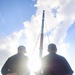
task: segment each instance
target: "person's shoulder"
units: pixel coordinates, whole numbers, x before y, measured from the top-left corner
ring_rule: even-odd
[[[24,59],[29,59],[28,56],[24,55],[25,54],[21,54],[18,56]]]
[[[46,55],[42,57],[42,60],[44,60],[48,58],[49,56],[50,55]]]
[[[56,54],[58,55],[56,56],[62,60],[66,60],[66,58],[64,56]]]
[[[49,55],[46,55],[41,58],[45,58]]]
[[[15,58],[17,55],[16,53],[15,55],[13,55],[8,58],[8,60],[11,59]]]

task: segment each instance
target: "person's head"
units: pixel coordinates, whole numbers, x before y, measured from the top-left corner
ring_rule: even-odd
[[[57,52],[57,48],[55,44],[52,43],[48,45],[48,52],[50,53],[52,52],[56,53]]]
[[[26,52],[26,48],[22,45],[21,44],[18,48],[18,53],[20,53],[25,54]]]

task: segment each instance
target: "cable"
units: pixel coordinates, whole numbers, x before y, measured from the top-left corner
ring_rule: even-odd
[[[39,34],[36,42],[34,48],[32,52],[32,55],[30,56],[32,56],[34,52],[39,39],[40,34]]]

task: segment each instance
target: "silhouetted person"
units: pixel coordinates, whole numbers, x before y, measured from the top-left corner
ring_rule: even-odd
[[[48,45],[48,50],[49,54],[43,57],[42,60],[42,65],[43,75],[72,75],[73,74],[73,70],[71,68],[69,64],[65,58],[57,54],[56,55],[57,49],[57,48],[55,44],[52,43]]]
[[[29,75],[30,73],[29,69],[28,68],[28,57],[25,55],[24,55],[26,52],[26,48],[25,47],[21,45],[21,46],[18,47],[18,53],[8,58],[8,59],[5,63],[1,70],[2,75],[16,75],[14,74],[21,75]]]

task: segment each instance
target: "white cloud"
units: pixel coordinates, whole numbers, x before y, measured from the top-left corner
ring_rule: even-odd
[[[58,53],[59,53],[65,56],[66,58],[68,55],[67,49],[68,49],[70,44],[69,43],[65,43],[64,38],[66,37],[68,29],[69,29],[71,25],[74,22],[75,18],[75,14],[74,16],[75,10],[74,11],[75,4],[75,0],[37,0],[37,4],[34,5],[38,8],[37,9],[36,13],[34,16],[33,14],[30,21],[28,21],[24,22],[24,25],[25,29],[21,31],[15,33],[5,38],[0,40],[0,51],[2,54],[3,56],[3,54],[8,55],[7,57],[9,56],[8,53],[12,53],[13,52],[14,54],[16,47],[22,42],[25,46],[26,44],[27,51],[28,49],[28,54],[31,55],[35,45],[37,39],[40,34],[41,27],[42,21],[42,11],[45,10],[45,23],[44,32],[47,33],[47,31],[51,33],[49,35],[50,42],[53,42],[57,44],[58,48]],[[47,54],[47,46],[49,43],[48,38],[47,40],[47,36],[45,36],[44,39],[44,51],[43,49],[44,54]],[[54,17],[52,12],[51,12],[53,8],[58,8],[57,11],[56,18]],[[39,42],[36,44],[38,44],[37,47],[37,51],[35,52],[38,52],[39,48]],[[25,40],[23,40],[22,37],[25,36]],[[47,26],[47,30],[46,29]],[[38,41],[40,41],[39,39]],[[24,42],[25,41],[25,44]],[[5,51],[7,52],[4,52]]]
[[[53,0],[39,0],[36,2],[38,3],[34,5],[37,7],[36,15],[34,15],[32,16],[31,21],[30,21],[23,23],[25,24],[26,30],[25,29],[28,38],[30,38],[27,40],[31,39],[29,40],[33,39],[33,41],[35,41],[37,37],[37,35],[40,33],[38,33],[40,30],[42,18],[42,12],[44,8],[45,12],[45,25],[44,29],[45,33],[46,33],[48,29],[49,32],[50,30],[51,34],[49,38],[50,38],[50,41],[55,43],[59,44],[61,40],[64,42],[64,38],[66,37],[67,33],[67,31],[73,22],[75,18],[73,12],[69,12],[68,8],[69,10],[69,7],[71,11],[74,11],[73,9],[75,8],[73,7],[72,6],[72,2],[74,7],[74,3],[75,3],[74,0],[60,0],[62,1],[58,0],[57,1]],[[51,11],[52,8],[58,8],[57,13],[57,17],[55,17],[57,18],[53,17],[53,13]],[[47,30],[45,28],[46,28],[47,25]],[[47,41],[46,38],[45,40]],[[29,34],[30,32],[30,36]]]

